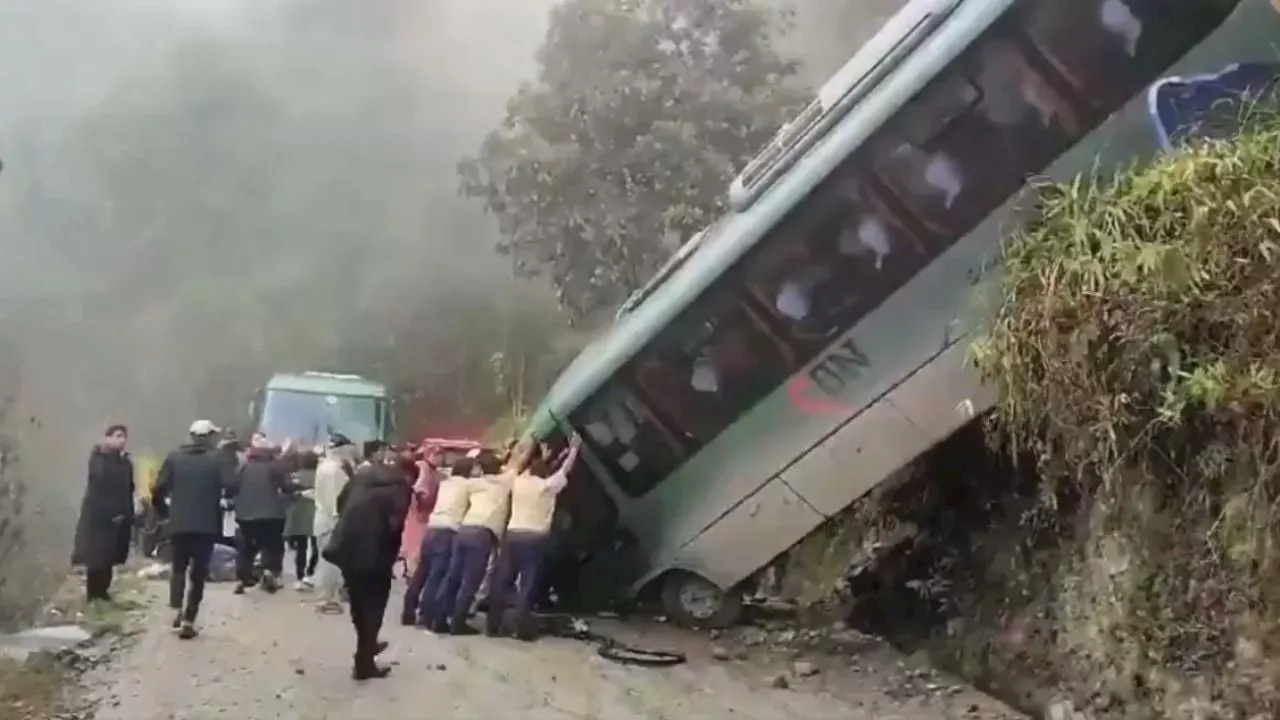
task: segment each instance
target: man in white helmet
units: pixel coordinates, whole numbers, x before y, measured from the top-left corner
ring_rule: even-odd
[[[182,639],[192,639],[198,634],[194,626],[203,596],[214,544],[222,535],[222,500],[235,492],[234,467],[216,447],[220,428],[206,420],[197,420],[189,428],[190,441],[167,456],[160,467],[153,491],[153,502],[158,512],[166,518],[172,556],[169,605],[177,614],[172,624]]]

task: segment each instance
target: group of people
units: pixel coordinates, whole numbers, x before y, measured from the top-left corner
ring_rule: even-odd
[[[344,599],[357,637],[352,676],[359,680],[384,677],[390,671],[375,661],[388,645],[379,638],[398,562],[407,561],[408,584],[400,620],[438,634],[537,637],[533,606],[547,591],[543,570],[557,501],[579,453],[578,437],[558,448],[530,442],[502,450],[480,449],[442,469],[432,448],[394,448],[384,443],[366,443],[362,448],[335,434],[326,447],[297,452],[289,443],[276,448],[258,433],[243,450],[213,423],[202,419],[190,425],[188,442],[164,457],[147,503],[162,520],[171,558],[169,601],[178,638],[193,639],[215,545],[225,541],[224,514],[233,506],[237,527],[236,594],[255,586],[274,594],[281,586],[286,548],[293,550],[296,588],[316,591],[318,611],[342,614]],[[109,600],[113,567],[126,561],[135,518],[141,514],[124,425],[112,425],[90,456],[88,484],[77,529],[73,562],[86,567],[86,594],[91,601]],[[486,588],[483,630],[468,622]]]
[[[491,450],[481,450],[455,462],[435,488],[435,499],[420,543],[419,562],[406,591],[400,620],[440,634],[471,635],[481,631],[467,622],[482,587],[488,585],[484,633],[494,636],[512,633],[519,639],[532,640],[537,634],[531,618],[535,602],[545,594],[544,570],[557,496],[566,487],[568,474],[576,461],[580,443],[576,436],[558,459],[549,459],[552,450],[534,444],[503,456]]]

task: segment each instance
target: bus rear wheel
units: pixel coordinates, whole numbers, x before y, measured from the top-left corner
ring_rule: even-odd
[[[735,590],[724,590],[712,582],[694,573],[678,571],[665,576],[661,589],[661,599],[664,610],[675,623],[685,628],[704,628],[717,629],[729,627],[738,621],[741,615],[743,602],[741,593]]]

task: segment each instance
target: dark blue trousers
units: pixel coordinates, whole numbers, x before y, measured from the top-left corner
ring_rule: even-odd
[[[487,528],[479,526],[463,526],[458,531],[454,540],[448,570],[440,594],[441,602],[438,614],[433,613],[432,620],[449,619],[456,625],[465,622],[487,571],[489,557],[496,543],[495,535]]]
[[[512,601],[514,606],[511,621],[512,627],[519,635],[532,632],[532,613],[542,587],[541,578],[549,540],[549,533],[510,531],[503,538],[493,584],[494,588],[513,588],[514,592],[497,592],[491,594],[485,628],[492,633],[500,633],[503,629],[507,601]]]
[[[418,567],[406,592],[401,618],[407,623],[412,622],[421,625],[428,625],[436,617],[440,617],[441,593],[449,568],[456,531],[450,528],[437,528],[427,527],[421,541]]]

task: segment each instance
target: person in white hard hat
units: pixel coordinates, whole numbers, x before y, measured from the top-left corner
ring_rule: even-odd
[[[192,639],[198,634],[194,626],[202,600],[214,544],[222,534],[222,500],[235,491],[235,469],[217,449],[216,442],[220,429],[210,421],[198,420],[189,427],[190,440],[165,458],[158,472],[153,493],[153,501],[158,512],[166,518],[172,557],[169,604],[176,614],[172,625],[182,639]]]

